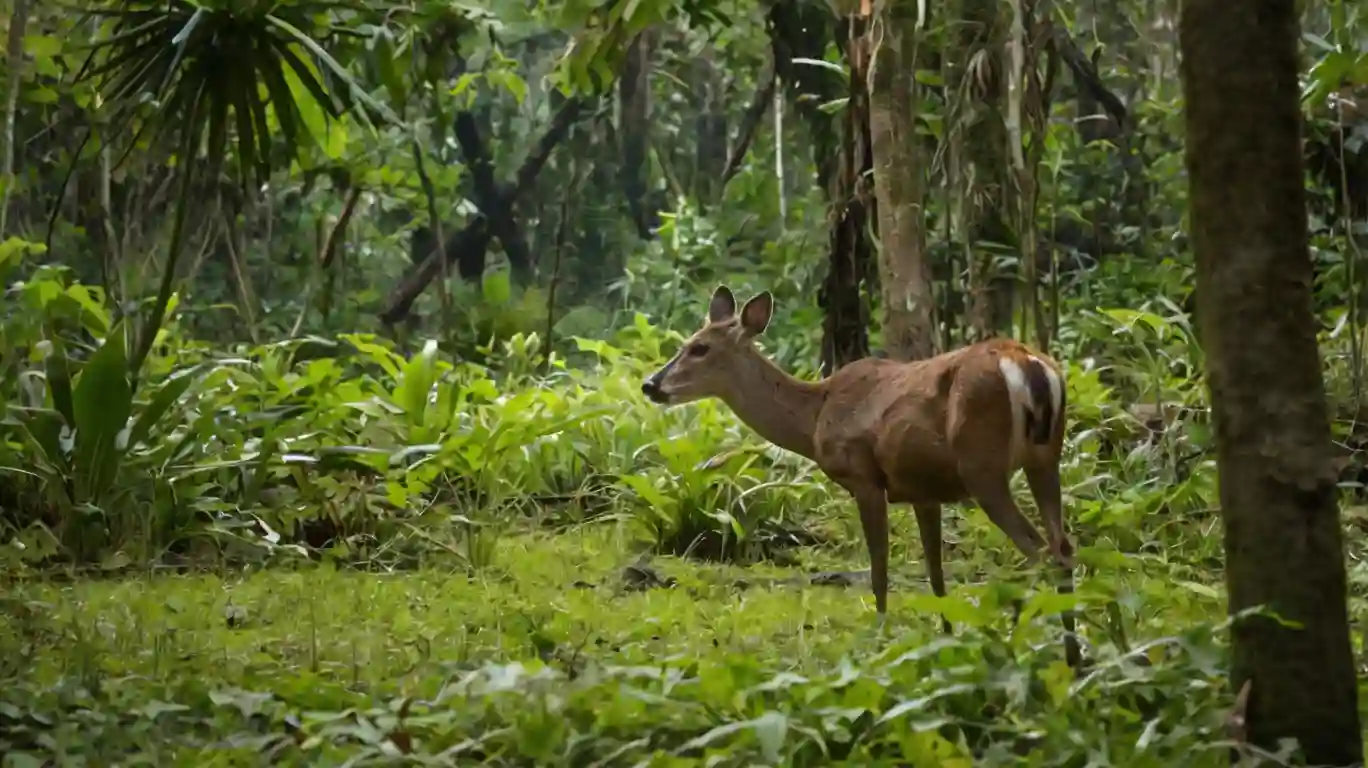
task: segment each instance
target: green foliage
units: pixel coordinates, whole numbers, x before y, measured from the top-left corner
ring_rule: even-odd
[[[616,342],[579,340],[600,362],[588,368],[571,368],[556,358],[550,378],[537,378],[541,349],[536,337],[515,333],[485,351],[489,366],[445,361],[433,339],[408,358],[388,342],[368,334],[346,334],[335,340],[309,338],[244,348],[225,355],[166,333],[150,363],[155,384],[133,392],[129,386],[122,331],[109,324],[98,293],[49,273],[18,287],[31,304],[6,324],[7,358],[31,359],[15,372],[0,464],[11,468],[16,503],[3,521],[12,535],[51,535],[51,544],[18,557],[32,567],[48,559],[79,564],[119,553],[140,562],[167,552],[234,559],[284,543],[305,543],[343,559],[378,557],[396,536],[422,543],[456,537],[434,551],[461,553],[481,529],[526,516],[559,526],[579,522],[615,506],[659,550],[682,552],[699,536],[743,541],[766,524],[782,523],[816,488],[791,461],[775,462],[738,437],[732,417],[714,405],[692,420],[685,411],[661,411],[645,403],[636,384],[666,353],[667,337],[643,318]],[[767,469],[782,464],[796,485],[776,482]],[[742,468],[724,453],[749,455]],[[205,538],[218,543],[208,551],[194,545]],[[714,557],[737,555],[712,547]],[[391,564],[409,557],[389,554]]]
[[[542,345],[516,331],[484,349],[484,363],[452,362],[432,340],[408,354],[373,334],[312,337],[225,350],[185,338],[174,313],[148,360],[147,387],[128,390],[118,322],[111,322],[102,295],[49,268],[11,290],[25,305],[4,316],[7,416],[0,428],[0,464],[6,471],[4,569],[11,576],[39,574],[56,564],[136,573],[144,565],[281,564],[236,585],[193,576],[85,584],[54,613],[46,585],[13,589],[0,633],[9,749],[30,754],[110,755],[130,748],[188,761],[228,741],[289,763],[398,760],[406,753],[505,761],[678,760],[812,764],[831,759],[1014,763],[1028,751],[1063,761],[1093,753],[1129,765],[1219,761],[1223,709],[1220,587],[1204,564],[1219,559],[1211,462],[1172,463],[1162,446],[1192,439],[1188,430],[1147,439],[1123,404],[1150,385],[1136,345],[1184,360],[1190,351],[1184,317],[1108,311],[1078,327],[1079,343],[1101,343],[1113,367],[1069,363],[1072,428],[1064,467],[1067,503],[1084,567],[1077,596],[1096,667],[1079,678],[1062,665],[1055,614],[1070,601],[1047,589],[1023,592],[1004,536],[977,513],[947,519],[951,595],[942,601],[926,593],[915,536],[898,540],[894,635],[877,640],[859,590],[808,587],[772,564],[846,570],[864,565],[859,531],[848,500],[800,460],[758,442],[717,402],[664,410],[642,400],[638,384],[680,341],[641,313],[607,338],[581,338],[542,375]],[[625,597],[622,567],[641,553],[655,553],[676,586]],[[394,580],[335,568],[421,569]],[[942,611],[959,627],[953,640],[935,632]],[[1010,625],[1008,602],[1025,597],[1022,623]],[[750,565],[743,580],[733,566],[698,565],[703,559]],[[496,281],[484,299],[513,300]],[[56,428],[56,444],[36,439]]]
[[[797,586],[738,592],[725,570],[662,562],[681,582],[675,589],[625,594],[615,574],[625,561],[605,528],[573,534],[512,536],[498,543],[497,567],[471,579],[428,571],[385,579],[324,568],[259,574],[226,583],[214,577],[159,577],[61,587],[28,586],[9,593],[0,631],[0,716],[7,720],[4,746],[10,754],[107,762],[133,750],[158,761],[252,760],[264,753],[281,764],[398,763],[422,759],[503,764],[649,764],[792,765],[890,761],[918,765],[1059,765],[1094,759],[1128,766],[1219,765],[1225,760],[1222,680],[1217,598],[1193,593],[1168,605],[1167,622],[1199,621],[1177,634],[1154,633],[1128,647],[1100,638],[1095,667],[1077,678],[1062,664],[1050,613],[1060,599],[1049,591],[1028,594],[1022,621],[1013,629],[1001,587],[960,585],[942,606],[917,593],[894,595],[894,627],[881,640],[849,591]],[[1095,580],[1089,591],[1139,605],[1126,580]],[[938,635],[936,610],[946,609],[961,625],[955,638]],[[1162,570],[1143,564],[1144,579],[1162,579]]]
[[[640,397],[640,379],[675,352],[716,283],[775,293],[779,310],[760,344],[788,370],[811,377],[819,356],[829,215],[801,95],[760,122],[729,183],[718,182],[776,47],[763,5],[617,0],[608,4],[282,3],[254,6],[112,3],[89,20],[35,7],[16,123],[18,232],[61,207],[49,249],[8,234],[0,249],[0,580],[0,749],[7,761],[169,762],[612,764],[1214,765],[1225,762],[1226,656],[1219,507],[1198,333],[1191,318],[1181,100],[1165,56],[1163,8],[1056,6],[1055,19],[1098,64],[1104,86],[1132,94],[1126,130],[1087,138],[1076,80],[1062,73],[1043,147],[1036,226],[1057,269],[1060,320],[1050,352],[1066,363],[1070,425],[1063,468],[1068,523],[1079,550],[1078,594],[1063,598],[1017,567],[1013,546],[976,509],[947,510],[948,599],[930,596],[911,513],[894,511],[894,594],[890,636],[877,636],[858,576],[867,563],[853,504],[806,462],[764,444],[715,401],[664,411]],[[567,94],[590,95],[585,115],[514,207],[538,274],[530,285],[513,284],[497,237],[482,275],[427,292],[404,328],[384,328],[374,314],[411,263],[409,235],[436,215],[448,236],[488,215],[471,189],[479,161],[450,137],[455,113],[474,115],[496,183],[510,183]],[[1362,321],[1349,300],[1361,275],[1334,196],[1321,179],[1312,224],[1327,380],[1345,458],[1347,525],[1363,528]],[[958,339],[966,253],[957,213],[977,193],[951,178],[962,135],[949,60],[918,72],[929,159],[926,220],[949,337]],[[1309,138],[1334,135],[1336,92],[1363,81],[1358,12],[1340,1],[1307,13]],[[611,108],[630,43],[644,30],[652,36],[645,135]],[[659,215],[648,238],[623,213],[628,138],[646,146],[644,208]],[[1065,669],[1055,613],[1076,604],[1093,667]],[[140,337],[130,322],[146,291],[132,275],[151,270],[166,310]],[[839,46],[826,40],[783,77],[849,71]],[[254,181],[244,199],[229,198],[219,165]],[[933,12],[927,40],[940,50],[950,21]],[[1368,570],[1350,567],[1356,621]],[[343,112],[359,120],[394,112],[392,123],[362,132]],[[72,193],[51,182],[70,167],[82,173]],[[334,233],[341,244],[327,267],[319,257]],[[940,613],[956,622],[954,638],[938,634]],[[1003,253],[996,267],[1019,270],[1017,254]],[[818,98],[820,115],[850,106]],[[876,346],[879,292],[870,288]],[[431,179],[432,213],[416,160]],[[1351,564],[1366,554],[1351,535]]]

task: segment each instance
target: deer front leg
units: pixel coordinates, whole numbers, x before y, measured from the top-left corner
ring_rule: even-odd
[[[1073,570],[1074,566],[1074,551],[1063,526],[1061,482],[1058,467],[1052,463],[1046,465],[1028,466],[1025,470],[1029,487],[1043,518],[1051,551],[1062,572],[1058,590],[1059,594],[1072,594],[1074,590]],[[1081,661],[1081,650],[1076,633],[1075,616],[1073,610],[1065,610],[1060,617],[1065,631],[1066,662],[1076,668]]]
[[[1006,472],[961,469],[961,474],[970,493],[992,522],[1004,532],[1030,563],[1035,564],[1040,558],[1041,552],[1046,546],[1045,539],[1020,510],[1012,496]]]
[[[858,508],[862,527],[870,559],[871,585],[875,599],[878,623],[882,626],[886,618],[888,581],[888,561],[889,541],[887,503],[884,489],[872,485],[852,489]]]
[[[1025,466],[1025,473],[1031,493],[1035,500],[1045,526],[1047,538],[1052,555],[1061,568],[1071,571],[1074,566],[1074,550],[1065,531],[1063,522],[1061,481],[1058,467],[1052,464],[1042,464]]]
[[[938,504],[917,504],[914,508],[924,552],[924,557],[929,580],[933,593],[939,597],[946,597],[946,590],[943,571],[942,548],[943,543],[942,532],[942,507]],[[953,631],[950,622],[942,615],[943,629],[948,634]]]

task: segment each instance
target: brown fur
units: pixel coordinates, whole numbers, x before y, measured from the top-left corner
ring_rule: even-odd
[[[903,363],[869,357],[852,363],[819,382],[806,382],[785,374],[757,350],[752,340],[767,327],[774,305],[768,291],[749,300],[738,315],[731,291],[720,285],[710,303],[708,321],[683,345],[677,355],[643,384],[643,391],[655,402],[670,405],[711,397],[721,398],[749,427],[774,444],[814,460],[827,475],[855,497],[871,560],[871,580],[878,614],[887,613],[888,503],[908,503],[914,506],[933,592],[945,595],[941,550],[941,505],[974,499],[1030,561],[1036,561],[1047,543],[1011,498],[1009,477],[1022,468],[1046,526],[1049,553],[1069,575],[1061,591],[1072,590],[1072,547],[1063,528],[1059,465],[1065,428],[1063,377],[1058,363],[1013,340],[991,339],[925,360]],[[1028,394],[1016,435],[1009,385],[999,365],[1003,357],[1017,364]],[[1071,664],[1078,657],[1071,615],[1065,614]],[[1055,412],[1046,365],[1059,382],[1061,408]]]

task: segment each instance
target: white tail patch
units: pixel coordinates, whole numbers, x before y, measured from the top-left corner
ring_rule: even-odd
[[[1022,454],[1026,438],[1024,426],[1027,409],[1034,410],[1031,406],[1031,396],[1024,370],[1016,361],[1001,355],[998,359],[999,368],[1006,384],[1011,406],[1012,425],[1010,441],[1010,454],[1012,458],[1012,465],[1016,466],[1018,459]]]
[[[1063,383],[1061,377],[1053,367],[1046,364],[1033,354],[1030,359],[1041,365],[1046,375],[1049,384],[1051,401],[1051,412],[1054,420],[1058,422],[1062,419],[1063,407]],[[1052,433],[1055,426],[1052,423],[1051,429]]]

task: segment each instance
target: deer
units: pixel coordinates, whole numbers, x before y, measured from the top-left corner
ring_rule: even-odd
[[[926,359],[905,361],[868,357],[844,365],[819,382],[806,381],[787,374],[759,350],[754,341],[770,325],[775,303],[769,290],[753,296],[737,313],[735,297],[726,285],[719,285],[712,295],[703,327],[684,341],[675,355],[640,385],[643,395],[658,406],[669,407],[717,397],[747,426],[770,443],[808,459],[855,500],[870,562],[870,579],[879,627],[886,625],[889,539],[888,504],[910,503],[916,516],[930,588],[938,598],[946,595],[942,558],[942,505],[974,500],[1032,565],[1047,552],[1063,573],[1059,592],[1073,592],[1074,551],[1064,527],[1059,466],[1066,427],[1066,391],[1062,368],[1054,359],[1012,339],[992,338]],[[1023,470],[1046,530],[1045,538],[1019,509],[1009,487],[1016,470]],[[1081,659],[1071,610],[1062,614],[1067,662],[1074,667]],[[949,620],[942,616],[943,631],[952,632]]]

